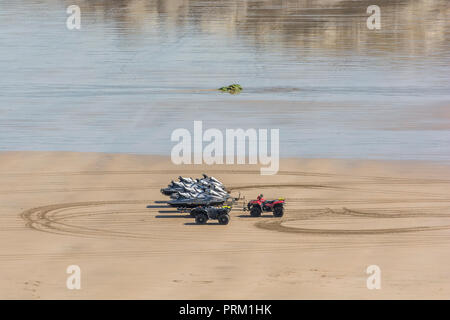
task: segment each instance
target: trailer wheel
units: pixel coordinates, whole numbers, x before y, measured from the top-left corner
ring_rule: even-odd
[[[284,213],[284,207],[281,205],[277,205],[279,206],[274,207],[273,211],[273,215],[276,217],[282,217]]]
[[[207,220],[208,220],[208,216],[204,213],[199,213],[195,215],[195,220],[197,224],[206,224]]]
[[[229,223],[230,217],[228,214],[220,214],[218,218],[219,224],[223,225],[227,225]]]
[[[258,206],[253,206],[250,210],[250,215],[253,217],[257,217],[261,216],[261,208]]]

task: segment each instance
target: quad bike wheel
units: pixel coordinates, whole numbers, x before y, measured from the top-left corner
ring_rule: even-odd
[[[253,206],[250,210],[250,215],[253,217],[260,217],[261,215],[261,208],[258,206]]]
[[[202,213],[203,213],[201,209],[200,211],[199,208],[195,208],[191,210],[190,211],[189,213],[191,217],[195,218],[197,214]]]
[[[230,217],[228,214],[221,214],[220,216],[219,214],[218,220],[219,224],[223,225],[227,225],[229,223]]]
[[[208,220],[208,216],[204,213],[199,213],[195,215],[195,220],[197,224],[206,224],[207,220]]]
[[[284,207],[280,205],[279,205],[275,207],[274,207],[273,211],[273,215],[276,217],[282,217],[284,213]]]

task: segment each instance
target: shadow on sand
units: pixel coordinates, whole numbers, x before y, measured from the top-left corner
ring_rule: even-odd
[[[239,218],[250,218],[254,219],[259,218],[274,218],[274,216],[272,215],[265,214],[267,215],[262,215],[259,217],[253,217],[249,215],[242,215],[236,216]]]
[[[168,219],[173,218],[175,219],[180,218],[193,218],[189,215],[183,215],[177,214],[179,215],[156,215],[155,218],[170,218]]]
[[[146,208],[151,209],[160,209],[169,208],[168,206],[156,205],[147,205]]]
[[[198,224],[194,222],[190,222],[188,223],[184,223],[184,225],[188,225],[193,226],[193,225],[198,226],[204,226],[217,225],[221,225],[217,222],[213,222],[204,224]]]

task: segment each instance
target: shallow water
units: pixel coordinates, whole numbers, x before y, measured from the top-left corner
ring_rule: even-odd
[[[0,150],[56,150],[169,154],[173,145],[169,136],[174,129],[182,127],[192,130],[194,120],[203,120],[205,128],[280,128],[280,151],[282,156],[390,159],[450,160],[450,4],[445,0],[376,1],[381,9],[381,30],[368,30],[366,25],[368,1],[311,0],[307,1],[272,0],[268,1],[220,0],[112,1],[2,0],[0,7]],[[67,30],[66,25],[66,8],[72,4],[79,4],[82,14],[82,30]],[[239,96],[211,90],[232,83],[240,83],[245,89]]]

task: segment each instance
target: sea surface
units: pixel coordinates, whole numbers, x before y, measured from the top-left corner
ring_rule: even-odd
[[[193,121],[202,120],[204,129],[264,128],[280,130],[280,154],[285,157],[436,160],[450,161],[450,2],[446,0],[376,0],[381,10],[381,30],[369,30],[366,23],[368,17],[367,8],[374,1],[307,0],[301,1],[279,0],[150,0],[92,1],[82,0],[0,0],[0,151],[23,150],[56,150],[135,153],[169,155],[174,143],[169,139],[176,128],[193,129]],[[69,5],[78,5],[81,10],[81,30],[69,30],[66,26]],[[240,83],[244,89],[241,94],[233,95],[213,90],[233,83]]]

